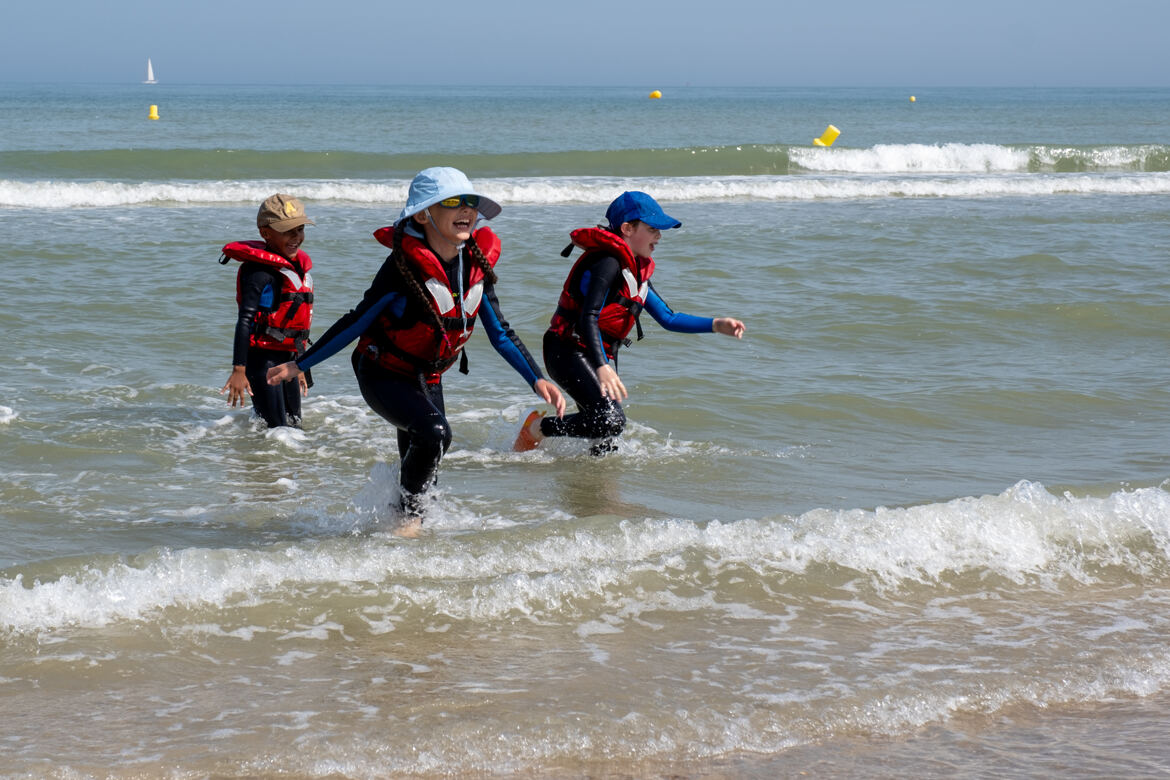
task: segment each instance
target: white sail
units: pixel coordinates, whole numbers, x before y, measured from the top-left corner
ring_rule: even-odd
[[[148,58],[147,67],[147,79],[142,83],[147,84],[156,84],[157,82],[154,75],[153,70],[152,64],[150,58]]]

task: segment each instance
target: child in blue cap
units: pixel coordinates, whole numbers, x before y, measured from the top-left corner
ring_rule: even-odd
[[[649,283],[655,267],[651,256],[664,230],[681,227],[681,222],[665,214],[660,205],[645,192],[626,191],[611,203],[606,214],[608,225],[575,230],[562,256],[568,257],[575,246],[585,250],[568,275],[544,341],[544,362],[550,376],[578,403],[578,413],[555,419],[546,418],[537,410],[528,415],[514,444],[515,451],[532,450],[547,436],[568,436],[594,440],[592,452],[597,455],[614,449],[614,439],[622,433],[626,420],[620,401],[629,396],[616,370],[618,349],[629,344],[628,333],[636,328],[639,341],[643,336],[639,315],[644,310],[667,330],[685,333],[719,333],[741,339],[746,327],[740,320],[726,317],[704,318],[672,311]]]
[[[422,526],[423,496],[435,481],[439,462],[451,443],[452,432],[445,414],[442,374],[457,362],[466,374],[467,359],[463,349],[477,319],[483,324],[493,348],[524,378],[538,396],[555,407],[558,417],[564,413],[565,401],[557,387],[544,378],[529,352],[502,316],[494,287],[501,241],[489,227],[476,227],[480,219],[490,220],[502,211],[498,203],[478,193],[464,174],[455,168],[439,167],[422,170],[411,183],[406,204],[394,225],[377,230],[374,237],[392,250],[359,304],[334,324],[301,357],[270,369],[267,380],[273,385],[297,376],[359,339],[351,359],[363,397],[372,409],[398,429],[401,506],[407,517],[398,532],[414,536]]]

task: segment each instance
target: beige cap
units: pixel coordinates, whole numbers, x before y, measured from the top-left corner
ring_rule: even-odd
[[[275,194],[266,199],[261,205],[257,217],[257,227],[267,226],[278,232],[284,232],[306,224],[315,224],[306,216],[303,204],[299,199],[287,194]]]

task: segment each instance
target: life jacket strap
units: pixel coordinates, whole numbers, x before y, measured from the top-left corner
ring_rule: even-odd
[[[314,302],[314,295],[312,291],[304,292],[286,292],[282,293],[277,297],[280,302],[289,301],[299,304],[306,303],[310,304]]]
[[[366,352],[376,361],[383,365],[382,357],[386,355],[395,357],[407,363],[421,373],[442,373],[455,363],[455,357],[444,360],[426,361],[388,341],[372,340],[366,347]]]
[[[289,301],[293,303],[286,316],[287,321],[293,321],[297,313],[302,304],[312,304],[313,300],[313,294],[310,290],[309,292],[281,293],[278,297],[278,302],[284,302]]]
[[[644,340],[644,332],[640,322],[640,315],[644,308],[644,304],[632,300],[622,295],[617,295],[617,302],[627,309],[634,318],[638,341]],[[625,345],[629,347],[629,342]]]
[[[297,355],[301,353],[313,342],[308,338],[309,330],[290,330],[277,328],[269,325],[265,325],[256,329],[261,334],[279,342],[283,342],[291,338]]]
[[[471,318],[445,317],[440,316],[439,318],[443,325],[444,330],[448,333],[462,333],[466,323],[472,322]]]

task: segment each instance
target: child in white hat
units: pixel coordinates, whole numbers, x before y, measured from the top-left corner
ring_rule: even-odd
[[[439,462],[451,443],[452,432],[444,411],[442,374],[457,362],[466,374],[467,359],[463,348],[477,320],[482,323],[493,347],[560,416],[566,403],[557,387],[545,379],[530,353],[502,316],[494,287],[501,241],[489,227],[477,227],[478,220],[494,218],[502,210],[498,203],[478,193],[461,170],[440,166],[421,171],[411,183],[407,202],[394,225],[377,230],[374,237],[392,250],[357,307],[341,318],[302,356],[270,370],[268,383],[287,381],[359,339],[351,358],[363,396],[371,408],[398,429],[401,506],[407,517],[399,532],[412,536],[421,526],[425,493],[435,481]]]

